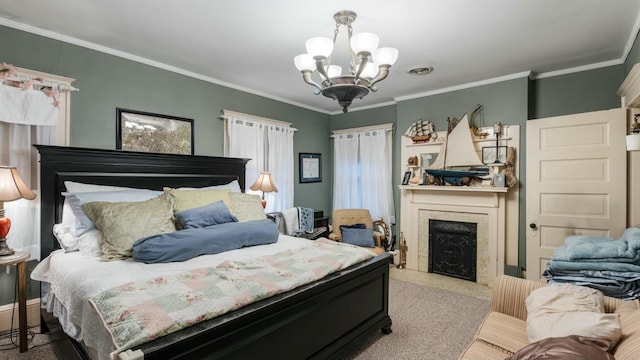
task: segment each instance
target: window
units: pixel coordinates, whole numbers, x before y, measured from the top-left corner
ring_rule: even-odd
[[[225,124],[225,156],[247,158],[252,159],[247,163],[245,191],[249,193],[253,192],[248,188],[255,182],[261,171],[270,172],[278,192],[271,192],[265,194],[267,212],[279,211],[293,206],[294,182],[294,167],[293,136],[296,130],[288,123],[225,110],[224,114]],[[257,194],[262,195],[258,190]]]
[[[374,220],[381,218],[388,224],[395,223],[395,214],[393,198],[392,177],[392,124],[387,124],[361,128],[357,128],[335,131],[333,135],[334,141],[334,182],[333,209],[354,208],[364,208],[369,210]]]
[[[21,177],[37,195],[39,185],[37,151],[32,144],[55,145],[68,145],[70,92],[72,79],[19,68],[3,64],[10,67],[11,71],[2,72],[0,78],[0,159],[0,164],[5,165],[16,166]],[[8,244],[11,248],[27,251],[31,254],[31,258],[40,259],[39,243],[39,212],[38,199],[31,201],[23,199],[5,203],[6,214],[12,221],[12,229],[7,238]]]

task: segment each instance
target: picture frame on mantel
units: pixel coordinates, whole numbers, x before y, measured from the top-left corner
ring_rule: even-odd
[[[190,119],[173,116],[120,108],[116,108],[116,149],[129,151],[190,155],[194,155],[194,135],[193,128],[194,120]]]
[[[322,181],[321,162],[321,154],[317,153],[299,153],[299,183],[307,183],[320,182]]]
[[[482,147],[482,162],[485,164],[502,163],[503,165],[506,161],[507,155],[507,146],[489,146],[487,147]]]

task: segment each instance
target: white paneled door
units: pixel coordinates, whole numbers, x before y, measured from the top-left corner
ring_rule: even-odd
[[[539,280],[556,247],[562,245],[566,236],[576,234],[619,237],[626,227],[627,189],[625,134],[626,136],[626,109],[613,109],[611,110],[585,113],[527,121],[526,170],[526,214],[527,224],[526,247],[527,279]]]

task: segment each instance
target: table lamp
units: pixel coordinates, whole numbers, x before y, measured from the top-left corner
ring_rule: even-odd
[[[4,202],[12,201],[23,198],[30,200],[35,199],[36,196],[23,181],[19,175],[16,167],[6,166],[0,166],[0,256],[12,255],[15,251],[7,246],[6,238],[11,226],[11,222],[9,218],[5,217]]]
[[[264,196],[265,192],[279,192],[273,182],[272,175],[267,172],[261,172],[258,178],[255,183],[251,185],[250,189],[255,191],[259,190],[262,191],[262,205],[264,209],[266,206],[266,201]]]

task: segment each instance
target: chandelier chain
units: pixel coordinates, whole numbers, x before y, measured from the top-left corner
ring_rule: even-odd
[[[353,29],[350,23],[347,25],[348,33],[348,47],[350,55],[350,71],[353,76],[356,72],[356,66],[357,68],[356,61],[356,56],[351,47],[351,40],[353,33]]]

